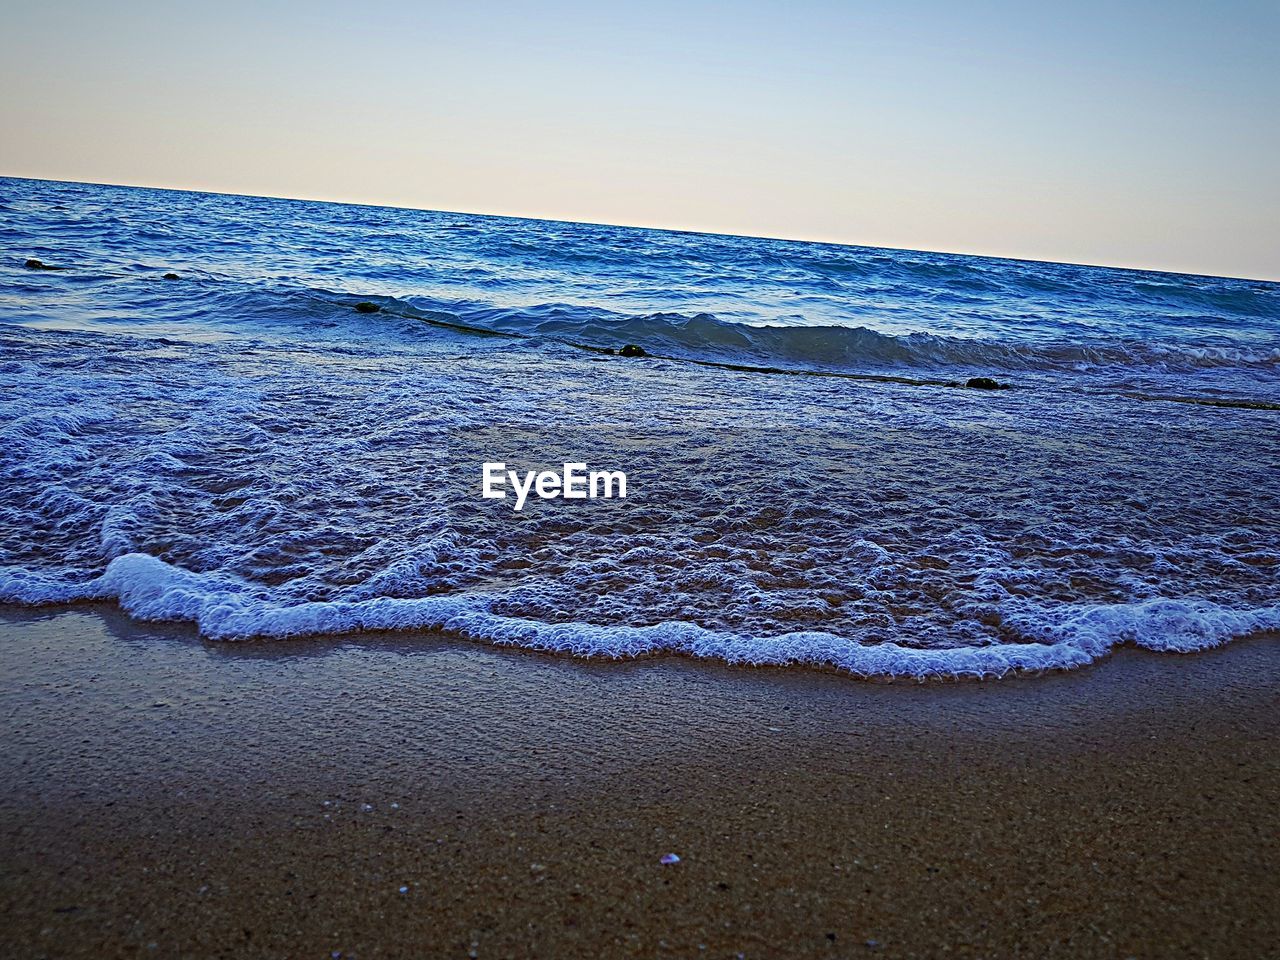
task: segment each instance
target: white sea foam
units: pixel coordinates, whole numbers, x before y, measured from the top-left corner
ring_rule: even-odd
[[[30,604],[63,603],[78,600],[114,600],[131,615],[143,621],[183,621],[195,624],[203,636],[220,641],[347,634],[362,631],[428,630],[482,642],[585,657],[628,659],[657,654],[681,654],[750,666],[822,666],[868,678],[993,678],[1016,672],[1077,668],[1092,663],[1122,643],[1160,652],[1189,653],[1216,646],[1235,638],[1280,629],[1280,606],[1238,611],[1204,600],[1155,599],[1137,603],[1020,612],[1014,615],[1033,640],[976,647],[915,648],[892,642],[866,644],[823,631],[795,631],[772,636],[751,636],[675,621],[642,626],[537,621],[494,614],[489,609],[495,597],[475,595],[280,604],[250,585],[218,574],[193,574],[144,554],[131,554],[114,559],[100,577],[77,586],[15,568],[0,568],[0,601]]]

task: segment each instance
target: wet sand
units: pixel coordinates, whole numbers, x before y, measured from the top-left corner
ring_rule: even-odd
[[[108,606],[33,612],[0,607],[0,835],[0,913],[7,956],[540,957],[1266,957],[1280,941],[1280,695],[1280,645],[1266,637],[1186,658],[1124,650],[1086,671],[985,683],[877,685],[808,671],[734,669],[673,658],[618,664],[583,663],[420,636],[208,645],[184,627],[133,624]]]

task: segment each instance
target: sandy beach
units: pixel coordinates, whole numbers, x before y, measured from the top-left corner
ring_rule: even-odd
[[[1189,658],[1123,650],[1087,671],[982,683],[872,684],[819,672],[737,669],[673,658],[624,663],[588,663],[409,634],[284,643],[206,644],[186,627],[135,624],[107,605],[38,611],[4,610],[2,914],[9,957],[209,956],[262,957],[943,956],[1264,957],[1280,939],[1274,879],[1280,866],[1280,716],[1274,684],[1280,649],[1266,637]]]

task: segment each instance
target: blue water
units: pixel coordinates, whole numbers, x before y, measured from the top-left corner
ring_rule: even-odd
[[[0,179],[0,602],[31,604],[110,599],[139,619],[190,620],[211,640],[429,628],[485,642],[613,658],[672,652],[745,663],[833,667],[863,676],[986,676],[1091,663],[1121,643],[1185,653],[1280,627],[1280,285],[1265,282],[409,210]],[[524,470],[577,461],[628,472],[626,500],[533,500],[521,511],[480,496],[480,464],[500,460]],[[1009,385],[998,392],[963,388],[976,375]],[[637,343],[646,359],[602,352]],[[27,257],[65,270],[28,270]]]

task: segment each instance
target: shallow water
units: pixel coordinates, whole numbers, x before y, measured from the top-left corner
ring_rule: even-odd
[[[1280,410],[1280,326],[1280,284],[455,214],[0,179],[0,233],[10,254],[0,272],[0,600],[29,604],[109,597],[137,618],[190,620],[215,640],[423,627],[484,641],[610,657],[673,651],[749,663],[826,664],[867,676],[999,675],[1014,669],[1085,665],[1121,642],[1186,652],[1280,626]],[[628,472],[627,500],[531,500],[522,512],[479,495],[483,461],[530,469],[577,461]],[[587,349],[628,343],[664,358],[626,359]],[[1013,388],[987,392],[944,385],[990,376]],[[781,375],[703,365],[689,360],[841,376]],[[27,271],[27,256],[68,270]],[[357,300],[377,302],[379,314],[354,313]]]

